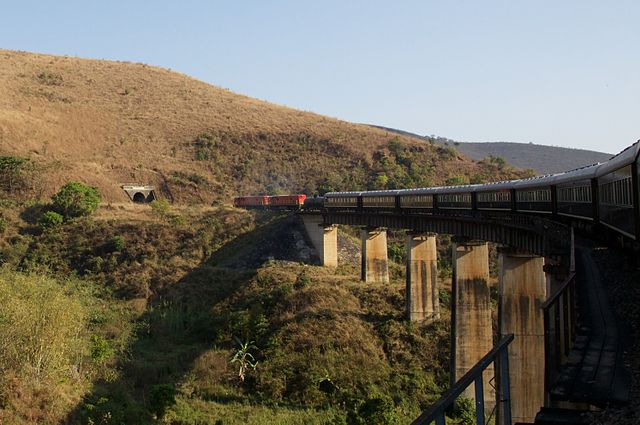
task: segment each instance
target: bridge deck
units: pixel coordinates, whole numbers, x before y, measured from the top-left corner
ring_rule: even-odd
[[[619,327],[609,304],[598,267],[590,257],[590,253],[584,249],[576,249],[577,279],[584,298],[582,320],[585,326],[577,337],[569,357],[551,390],[551,399],[575,402],[583,402],[597,406],[629,403],[630,375],[622,363],[622,357],[628,338],[623,330]]]

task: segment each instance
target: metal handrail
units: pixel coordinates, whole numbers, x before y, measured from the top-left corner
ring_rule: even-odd
[[[567,288],[572,282],[575,278],[576,274],[573,272],[569,274],[569,275],[556,290],[540,307],[544,310],[548,310],[554,304],[555,304],[560,297]]]
[[[484,408],[483,371],[492,363],[498,361],[499,365],[500,388],[502,392],[502,397],[499,401],[506,403],[503,412],[503,425],[511,425],[510,391],[509,384],[508,346],[514,339],[514,334],[507,334],[494,347],[448,390],[429,408],[413,421],[411,425],[427,425],[435,421],[437,425],[445,425],[445,413],[453,404],[458,397],[473,383],[475,384],[476,412],[476,424],[485,425]]]
[[[576,335],[577,304],[576,295],[576,273],[572,272],[548,300],[541,305],[544,314],[545,344],[545,389],[548,394],[557,377],[562,364],[569,355]]]

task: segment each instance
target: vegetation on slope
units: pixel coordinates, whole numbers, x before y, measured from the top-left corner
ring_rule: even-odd
[[[39,287],[48,297],[65,296],[52,326],[63,326],[65,314],[75,317],[67,324],[77,330],[67,347],[70,358],[46,381],[34,381],[28,373],[3,374],[0,417],[11,423],[184,423],[264,423],[274,419],[283,423],[356,423],[382,417],[392,421],[410,419],[438,396],[447,380],[448,321],[444,320],[428,327],[403,321],[403,278],[395,271],[392,285],[363,285],[358,279],[356,264],[344,263],[336,272],[300,262],[301,225],[294,218],[257,215],[226,207],[173,207],[161,214],[145,205],[131,205],[125,209],[103,206],[94,217],[81,217],[48,229],[32,224],[45,207],[4,202],[0,212],[7,224],[0,240],[0,256],[5,267],[0,284],[3,300],[17,307],[4,311],[33,311],[38,295],[25,307],[16,301],[21,295],[4,296],[27,283],[24,290]],[[255,367],[242,361],[243,346],[248,359]],[[55,332],[61,338],[70,333]],[[244,363],[243,378],[238,375]]]
[[[15,320],[20,312],[37,311],[38,296],[62,294],[52,324],[62,326],[65,312],[73,315],[73,331],[42,329],[67,341],[53,374],[34,380],[31,367],[2,369],[0,417],[8,422],[113,424],[130,423],[263,423],[275,416],[283,423],[391,423],[408,420],[437,397],[447,379],[447,310],[443,321],[427,327],[402,320],[404,284],[401,265],[392,265],[392,285],[364,285],[358,281],[356,265],[344,264],[334,272],[313,266],[300,224],[291,218],[250,213],[223,206],[233,194],[256,192],[324,192],[332,190],[379,189],[482,182],[526,175],[497,161],[471,162],[450,147],[435,146],[383,131],[273,105],[237,95],[172,72],[138,64],[97,61],[0,51],[0,88],[5,94],[0,103],[0,261],[4,268],[0,293],[16,309],[6,309],[8,320]],[[129,181],[156,184],[163,199],[149,206],[112,203],[126,198],[117,184]],[[391,240],[392,257],[402,262],[402,250],[397,240]],[[71,183],[49,204],[42,201],[72,180],[84,183]],[[99,193],[104,203],[93,216]],[[28,289],[38,281],[46,291]]]
[[[25,158],[40,168],[31,187],[36,195],[50,196],[69,180],[77,180],[98,188],[105,202],[119,202],[127,200],[119,185],[128,182],[155,184],[166,197],[175,201],[196,202],[228,201],[233,195],[263,192],[304,192],[309,194],[328,189],[354,189],[439,184],[454,176],[463,176],[468,181],[479,175],[496,179],[519,175],[512,170],[503,172],[466,159],[452,149],[429,144],[406,136],[271,104],[235,94],[170,71],[140,64],[80,59],[0,50],[0,155]]]
[[[452,146],[470,159],[480,161],[490,158],[500,158],[515,167],[531,169],[537,174],[549,174],[562,172],[590,165],[594,163],[607,161],[613,154],[582,149],[543,145],[531,143],[497,142],[460,142],[443,137],[432,136],[423,136],[400,130],[377,126],[373,127],[378,128],[409,137],[413,137],[425,140],[431,143],[435,143],[441,146]],[[630,144],[634,141],[630,140]]]

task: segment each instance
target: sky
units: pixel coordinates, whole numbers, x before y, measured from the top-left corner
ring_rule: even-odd
[[[1,0],[0,48],[101,59],[125,60],[169,68],[241,94],[354,122],[375,124],[426,135],[436,135],[460,141],[498,141],[529,142],[617,153],[640,138],[640,1],[542,0],[411,1],[343,0],[151,1]]]

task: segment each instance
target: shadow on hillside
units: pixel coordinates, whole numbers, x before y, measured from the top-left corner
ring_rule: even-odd
[[[170,403],[171,395],[184,380],[198,358],[213,348],[236,349],[236,343],[228,337],[227,318],[215,314],[216,306],[221,306],[255,279],[258,269],[267,261],[273,260],[299,262],[305,258],[311,261],[318,261],[304,244],[303,227],[296,216],[283,216],[238,237],[223,246],[183,278],[148,299],[148,307],[138,321],[138,329],[126,359],[121,359],[118,368],[120,372],[116,379],[95,381],[93,391],[84,398],[63,422],[70,424],[87,423],[142,424],[155,422],[154,413],[161,413]],[[220,403],[243,401],[242,392],[236,393],[218,394],[208,397]]]

